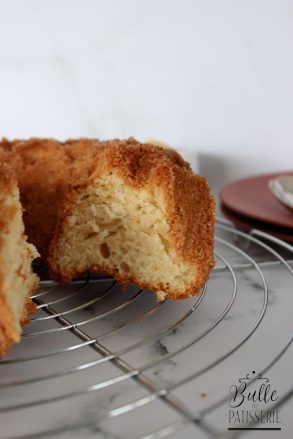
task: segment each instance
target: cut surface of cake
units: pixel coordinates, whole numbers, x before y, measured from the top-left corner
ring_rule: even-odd
[[[95,159],[93,172],[84,181],[71,186],[59,211],[59,217],[50,246],[48,261],[53,278],[64,283],[70,282],[72,278],[87,270],[102,271],[112,274],[121,284],[133,283],[156,292],[158,299],[181,299],[197,294],[203,285],[214,262],[213,255],[213,238],[214,234],[215,208],[206,179],[194,174],[187,163],[175,151],[148,144],[142,144],[133,139],[125,141],[115,140],[107,143],[100,151]]]
[[[94,158],[98,151],[99,142],[94,139],[87,139],[69,140],[65,142],[59,142],[53,139],[43,139],[34,138],[26,140],[18,140],[10,141],[4,138],[0,143],[0,162],[5,162],[13,169],[16,175],[19,187],[21,203],[24,210],[23,218],[29,241],[35,245],[43,259],[46,260],[49,245],[57,220],[58,211],[68,189],[69,183],[77,180],[80,175],[86,176],[94,162]]]
[[[12,170],[6,165],[0,164],[0,356],[5,355],[14,342],[19,342],[21,337],[21,324],[28,322],[28,314],[35,308],[30,297],[37,287],[38,283],[38,277],[32,271],[31,264],[33,259],[37,257],[38,253],[33,245],[28,243],[24,231],[24,226],[22,218],[22,210],[19,199],[19,192],[15,176]]]

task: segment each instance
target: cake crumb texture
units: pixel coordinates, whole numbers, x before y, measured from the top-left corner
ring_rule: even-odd
[[[70,282],[72,278],[86,270],[106,271],[116,277],[121,284],[132,282],[142,287],[155,291],[159,300],[186,298],[198,293],[203,285],[214,262],[213,256],[215,207],[206,179],[194,174],[179,154],[173,150],[149,144],[142,144],[131,138],[125,141],[114,140],[105,143],[95,158],[95,165],[85,181],[70,187],[59,212],[57,225],[50,245],[49,264],[53,278],[64,283]]]
[[[32,260],[38,256],[35,247],[27,242],[24,232],[24,227],[22,219],[22,210],[19,199],[19,192],[15,176],[12,170],[6,165],[0,163],[0,356],[5,355],[14,342],[19,342],[21,337],[21,325],[29,321],[28,314],[33,311],[35,307],[29,296],[36,290],[38,283],[38,277],[32,272],[31,265]]]

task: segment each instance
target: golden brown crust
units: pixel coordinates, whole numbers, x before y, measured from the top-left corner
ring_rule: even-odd
[[[11,346],[14,342],[18,342],[20,339],[20,335],[15,325],[14,317],[13,316],[9,305],[7,299],[3,277],[3,273],[1,271],[0,278],[0,317],[1,315],[0,322],[0,356],[5,355]],[[3,263],[3,259],[1,254],[0,260],[1,266]]]
[[[63,143],[52,139],[34,139],[9,141],[3,138],[0,144],[0,161],[9,164],[16,174],[20,191],[21,203],[24,209],[23,217],[27,234],[30,242],[34,244],[43,258],[46,259],[49,243],[56,225],[58,210],[68,189],[69,182],[75,181],[90,172],[97,151],[98,141],[85,139],[69,140]]]
[[[8,197],[12,197],[17,184],[14,172],[5,164],[0,164],[0,356],[5,355],[13,343],[20,341],[20,334],[9,304],[5,284],[5,274],[3,271],[4,261],[5,255],[3,250],[4,244],[4,235],[8,229],[10,223],[17,212],[17,208],[13,205],[9,206],[4,202]],[[36,308],[28,296],[27,302],[24,308],[23,315],[21,323],[26,323],[29,321],[28,314]],[[37,287],[37,281],[34,286],[35,290]]]
[[[4,356],[10,349],[13,344],[20,341],[21,336],[18,330],[15,325],[15,320],[11,312],[10,306],[7,301],[7,296],[5,291],[3,287],[2,277],[0,280],[0,313],[1,317],[0,322],[0,357]],[[22,326],[30,322],[29,315],[30,314],[36,311],[36,305],[32,302],[29,296],[24,308],[22,318],[20,322]],[[29,294],[33,294],[38,287],[37,281]]]
[[[3,199],[12,195],[14,186],[16,183],[15,177],[11,169],[1,163],[0,168],[0,223],[0,356],[6,353],[13,341],[18,341],[19,335],[15,327],[13,317],[7,299],[5,288],[5,282],[3,268],[4,263],[3,258],[4,258],[3,251],[4,241],[3,234],[7,228],[7,223],[12,219],[15,214],[15,209],[7,208],[6,202],[5,204]]]
[[[37,308],[37,307],[30,297],[28,297],[24,308],[20,323],[23,325],[28,324],[30,321],[29,315],[36,312]],[[33,286],[30,292],[30,296],[34,294],[38,287],[38,281],[36,281],[36,282]]]
[[[143,283],[139,279],[123,276],[116,271],[110,271],[122,284],[133,282],[142,287],[157,290],[164,290],[169,297],[176,300],[196,294],[207,278],[208,274],[214,263],[213,254],[214,237],[215,205],[210,193],[206,179],[192,173],[189,165],[173,150],[163,148],[149,144],[142,144],[131,138],[125,141],[114,140],[106,143],[95,160],[95,170],[86,180],[70,188],[59,211],[57,225],[50,245],[49,256],[49,262],[52,276],[59,281],[65,283],[80,273],[76,271],[59,273],[57,266],[57,243],[64,229],[66,218],[72,204],[79,193],[101,176],[114,170],[129,186],[138,188],[147,185],[153,187],[159,186],[164,192],[167,203],[167,217],[170,228],[170,232],[178,255],[185,261],[197,266],[198,270],[193,285],[184,291],[176,291],[163,285],[151,285]],[[105,271],[110,270],[104,266],[92,266],[90,270]]]

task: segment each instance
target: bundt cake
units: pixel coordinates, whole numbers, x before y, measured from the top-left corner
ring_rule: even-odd
[[[133,283],[156,292],[158,299],[180,299],[196,294],[203,285],[213,264],[214,204],[206,179],[194,174],[187,163],[173,150],[149,144],[142,144],[132,139],[125,141],[116,140],[106,143],[95,157],[94,168],[84,181],[72,185],[66,195],[58,214],[58,220],[50,245],[48,261],[53,278],[64,283],[70,282],[72,278],[87,270],[101,271],[110,273],[122,284]]]
[[[39,255],[34,246],[28,243],[24,234],[24,227],[22,219],[22,210],[19,199],[19,192],[15,176],[11,169],[7,166],[2,164],[0,166],[0,356],[4,355],[9,349],[13,343],[20,341],[21,331],[21,324],[28,322],[28,313],[34,309],[30,296],[37,287],[38,283],[38,277],[32,272],[31,265],[32,260]]]
[[[165,298],[180,299],[197,293],[204,283],[213,264],[214,203],[206,179],[192,173],[189,165],[174,150],[149,144],[142,144],[131,138],[125,141],[116,140],[103,142],[88,139],[72,140],[63,143],[50,139],[32,139],[25,141],[18,140],[11,142],[4,139],[0,144],[0,161],[5,161],[15,170],[19,184],[22,204],[25,210],[24,220],[29,239],[37,248],[44,260],[48,262],[53,278],[63,283],[70,282],[72,278],[86,270],[97,270],[112,273],[123,285],[132,282],[142,287],[154,290],[160,300]]]

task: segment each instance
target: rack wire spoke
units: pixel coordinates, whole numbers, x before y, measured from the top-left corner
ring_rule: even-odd
[[[64,302],[77,296],[86,286],[86,283],[76,290],[72,292],[70,292],[66,295],[60,298],[37,305],[37,309],[41,309],[46,307],[47,306],[54,305],[58,303]],[[108,281],[113,281],[112,277],[111,279],[108,279]],[[35,319],[31,318],[31,321],[36,320],[38,319]],[[104,279],[103,282],[105,282]]]
[[[74,313],[75,312],[80,311],[86,308],[95,304],[107,296],[113,289],[116,285],[116,281],[114,279],[110,287],[99,296],[89,301],[85,302],[80,305],[65,311],[60,312],[55,315],[49,315],[41,317],[33,318],[30,320],[33,322],[41,321],[44,320],[55,319],[58,317]],[[40,306],[44,307],[42,308],[46,308],[51,305],[52,305],[52,302],[50,303],[41,303]],[[53,300],[53,303],[56,303],[56,301],[54,302]],[[57,304],[59,301],[58,299]]]
[[[42,287],[48,285],[48,289],[46,290],[42,290],[39,292],[31,296],[31,299],[34,299],[42,297],[50,293],[52,293],[51,294],[60,289],[60,287],[58,283],[49,279],[51,280],[41,280],[41,285]],[[90,274],[88,271],[86,274],[86,278],[84,279],[80,279],[77,284],[81,284],[81,287],[76,290],[73,291],[73,294],[75,291],[79,291],[82,289],[89,283],[90,278]],[[76,281],[72,283],[76,284]]]
[[[10,381],[3,383],[0,382],[0,389],[5,388],[35,383],[35,382],[44,381],[77,372],[84,370],[99,364],[98,360],[90,362],[81,364],[77,366],[70,368],[64,369],[60,371],[53,373],[41,376],[31,378],[24,380],[18,380]],[[162,306],[164,302],[161,302],[156,305],[147,313],[132,321],[122,327],[118,328],[92,340],[85,342],[66,348],[66,351],[73,350],[88,346],[95,343],[100,341],[108,336],[118,332],[136,324],[140,321],[147,318],[153,314]],[[43,354],[43,356],[36,356],[32,358],[29,358],[29,360],[55,355],[60,354],[65,352],[64,348],[59,350],[53,351],[48,354]]]
[[[39,336],[47,334],[52,334],[69,330],[82,326],[95,321],[100,320],[111,315],[124,308],[141,296],[144,290],[140,290],[131,297],[131,298],[119,305],[111,309],[110,310],[94,316],[85,320],[80,321],[76,323],[70,323],[64,326],[49,329],[40,331],[36,331],[31,333],[24,334],[23,337],[26,338]],[[64,313],[57,313],[53,315],[55,315],[56,319],[64,316]],[[50,305],[46,308],[50,310]]]
[[[187,426],[188,422],[185,418],[166,426],[161,429],[151,433],[147,435],[141,436],[137,439],[157,439],[167,437],[181,430]],[[201,426],[212,433],[212,437],[216,439],[234,439],[241,436],[245,433],[244,426],[242,431],[238,431],[231,434],[229,431],[228,435],[226,431],[223,432],[219,431],[217,433],[213,427],[204,421],[200,413],[195,413],[195,419],[198,419],[198,425]],[[280,407],[285,403],[292,397],[293,393],[293,387],[276,403],[271,405],[268,409],[262,411],[268,413],[273,411]],[[246,426],[251,425],[251,424],[246,424]],[[252,424],[256,425],[256,423]]]
[[[93,344],[97,341],[106,337],[112,333],[121,331],[127,327],[126,325],[121,327],[97,337],[91,339],[82,343],[44,353],[17,358],[14,358],[6,360],[1,360],[0,365],[11,364],[22,362],[35,360],[52,356],[65,353],[70,351],[79,349]],[[135,300],[142,294],[144,290],[139,290],[132,298],[120,305],[116,307],[111,310],[111,314],[115,313],[129,305]],[[161,302],[150,310],[149,315],[150,315],[158,309],[165,302]],[[80,323],[73,325],[69,325],[64,328],[71,329],[76,327],[80,325]],[[137,323],[140,319],[136,319],[135,321],[129,322],[128,326]],[[32,334],[37,335],[47,334],[49,331],[44,331],[42,332]],[[144,314],[145,319],[148,315]],[[96,316],[92,319],[96,320]],[[104,314],[98,316],[104,316]]]

